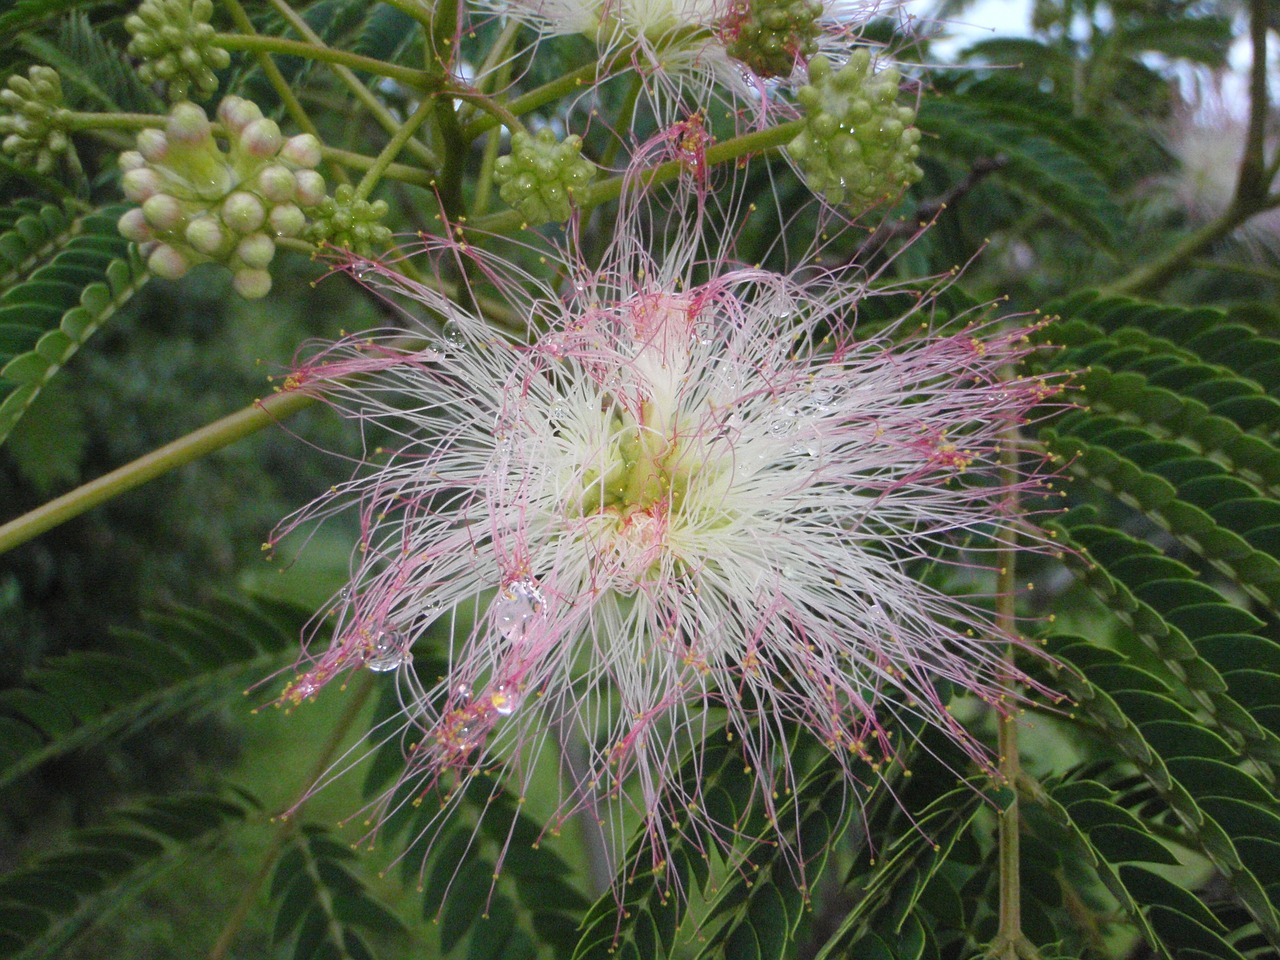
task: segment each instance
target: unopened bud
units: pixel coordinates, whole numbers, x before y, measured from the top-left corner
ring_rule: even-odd
[[[272,119],[264,118],[250,124],[241,132],[240,143],[241,149],[251,156],[262,159],[274,156],[281,148],[283,140],[279,127]]]
[[[146,200],[143,204],[141,209],[147,221],[155,230],[163,232],[172,230],[179,227],[184,218],[184,212],[180,203],[172,196],[165,193],[157,193]]]
[[[266,219],[266,212],[258,198],[247,192],[238,191],[229,195],[222,205],[222,218],[226,224],[238,233],[247,234],[257,230]]]
[[[227,244],[227,234],[219,222],[213,216],[203,216],[191,222],[187,227],[185,233],[185,238],[192,248],[207,256],[216,257]]]
[[[172,140],[191,145],[197,145],[211,139],[212,128],[203,110],[192,103],[179,103],[171,111],[165,131]]]
[[[271,288],[272,282],[270,275],[267,271],[259,269],[243,269],[235,272],[233,279],[233,286],[240,295],[247,299],[259,299],[267,295]]]
[[[277,164],[263,168],[259,173],[257,179],[258,190],[264,198],[275,203],[286,203],[291,201],[295,195],[297,183],[294,173],[286,167]]]
[[[126,172],[144,167],[147,164],[140,152],[134,151],[125,151],[119,155],[117,163],[122,172]]]
[[[147,261],[148,268],[154,275],[163,279],[175,280],[180,278],[186,274],[191,265],[185,257],[174,248],[166,244],[160,244],[151,253]]]
[[[300,170],[295,174],[297,182],[295,193],[296,202],[303,207],[310,207],[319,204],[325,196],[325,185],[322,175],[312,170]]]
[[[154,239],[154,234],[141,209],[135,207],[125,212],[118,220],[117,227],[120,234],[127,240],[137,243],[143,243]]]
[[[306,217],[297,206],[290,204],[274,207],[271,212],[269,220],[271,229],[277,237],[296,237],[302,232],[306,225]]]
[[[285,162],[299,168],[314,168],[321,162],[321,145],[317,138],[310,134],[302,134],[287,139],[280,152],[280,158]]]
[[[150,167],[134,168],[124,173],[121,180],[122,190],[129,200],[140,203],[144,202],[162,190],[162,185],[159,175]]]
[[[266,268],[273,258],[276,249],[274,241],[264,233],[256,233],[244,238],[237,247],[237,254],[247,267],[261,269]]]
[[[261,110],[252,102],[236,96],[230,96],[223,99],[218,109],[218,115],[221,121],[231,130],[238,132],[242,130],[250,124],[262,118]]]

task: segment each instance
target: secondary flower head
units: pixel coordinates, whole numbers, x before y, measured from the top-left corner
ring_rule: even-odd
[[[617,69],[631,64],[645,79],[645,88],[660,118],[668,121],[690,106],[705,110],[714,95],[727,96],[729,105],[738,109],[748,102],[759,116],[767,105],[770,86],[791,81],[820,50],[842,61],[857,42],[861,30],[880,6],[876,0],[485,0],[485,5],[499,14],[524,22],[544,36],[584,34],[594,39],[602,52],[602,68]]]
[[[438,257],[464,259],[530,325],[531,341],[506,336],[440,293],[368,260],[348,264],[364,282],[446,319],[445,332],[426,348],[365,334],[326,349],[296,370],[288,387],[315,389],[398,445],[382,465],[361,474],[307,511],[323,514],[355,499],[363,522],[355,575],[284,698],[300,703],[347,669],[397,670],[406,686],[408,780],[449,800],[480,770],[503,771],[505,785],[523,797],[551,732],[587,755],[562,777],[559,817],[602,799],[618,824],[635,812],[659,842],[673,820],[725,841],[739,826],[710,819],[698,794],[676,776],[682,760],[720,726],[731,732],[767,813],[792,782],[788,731],[805,727],[862,774],[896,758],[900,721],[937,724],[988,768],[985,750],[951,715],[941,687],[951,685],[997,705],[1009,704],[1011,678],[1000,656],[1007,642],[976,598],[948,595],[913,578],[912,564],[941,557],[983,577],[982,547],[1009,538],[1018,519],[1002,509],[1010,494],[1037,481],[1000,479],[1001,438],[1054,389],[1038,379],[1008,379],[1004,370],[1027,352],[1025,331],[992,323],[933,332],[917,313],[872,333],[858,324],[868,286],[854,270],[806,267],[784,274],[735,264],[723,245],[704,246],[698,178],[688,174],[673,202],[627,200],[613,244],[597,268],[589,268],[570,244],[549,271],[570,278],[564,292],[453,239],[425,238],[421,249]],[[408,654],[433,642],[447,651],[448,670],[429,690],[420,687]]]

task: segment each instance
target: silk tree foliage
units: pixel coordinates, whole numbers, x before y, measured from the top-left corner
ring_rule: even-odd
[[[343,0],[128,3],[20,0],[0,14],[3,151],[0,155],[0,481],[6,491],[0,574],[0,827],[13,853],[0,880],[0,956],[530,957],[1265,958],[1280,952],[1280,251],[1266,75],[1223,80],[1230,44],[1275,54],[1267,7],[1038,3],[1025,36],[980,40],[946,60],[921,24],[965,19],[964,7],[557,3],[475,7]],[[119,160],[165,130],[171,105],[198,94],[204,105],[255,103],[272,143],[304,136],[315,194],[273,244],[249,303],[218,256],[175,281],[151,273]],[[918,151],[905,160],[858,141],[858,104],[810,117],[804,88],[852,59]],[[917,378],[871,443],[882,465],[855,465],[837,449],[896,367]],[[827,570],[790,527],[754,530],[740,478],[770,477],[769,516],[836,536],[855,569]],[[717,570],[739,592],[709,634],[702,624]],[[239,171],[240,130],[217,121],[208,148]],[[822,624],[857,609],[861,642],[846,655]],[[930,406],[963,389],[975,400],[930,434]],[[550,542],[579,579],[571,592],[539,562]],[[900,586],[891,623],[875,600],[886,569]],[[222,215],[191,182],[189,219]],[[356,504],[286,538],[285,515],[313,517]],[[792,144],[830,159],[816,184]],[[988,512],[936,524],[943,501]],[[813,492],[789,515],[790,479]],[[361,416],[360,439],[328,406]],[[750,33],[782,37],[758,57]]]

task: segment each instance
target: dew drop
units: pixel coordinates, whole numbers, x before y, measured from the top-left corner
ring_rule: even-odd
[[[795,308],[794,302],[790,296],[784,292],[779,291],[772,296],[767,306],[770,315],[779,320],[786,320],[791,316]]]
[[[450,319],[443,324],[440,341],[440,348],[445,352],[455,351],[464,345],[464,336],[461,327],[456,320]]]
[[[407,650],[406,638],[397,631],[384,632],[380,631],[375,635],[372,648],[365,653],[364,664],[371,671],[380,673],[393,671],[407,661],[411,661],[411,657]]]
[[[493,603],[493,617],[494,623],[500,634],[509,641],[522,640],[528,630],[530,622],[542,612],[545,606],[543,595],[531,579],[526,578],[514,581],[503,588]]]
[[[472,689],[470,685],[466,683],[458,683],[453,690],[453,697],[459,707],[464,707],[468,705],[472,698]]]
[[[495,712],[501,716],[511,716],[515,711],[518,704],[517,692],[514,686],[506,683],[500,683],[495,686],[490,698],[490,702]]]

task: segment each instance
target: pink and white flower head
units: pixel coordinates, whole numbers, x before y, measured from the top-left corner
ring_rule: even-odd
[[[348,267],[365,282],[446,322],[433,347],[403,346],[403,332],[358,336],[323,350],[296,370],[291,386],[318,390],[365,426],[399,439],[397,449],[307,510],[309,517],[358,501],[363,529],[351,584],[336,601],[336,622],[318,625],[310,654],[285,698],[300,703],[344,670],[396,670],[405,689],[407,781],[440,798],[442,820],[466,783],[491,783],[522,798],[564,743],[584,754],[561,770],[556,822],[589,806],[623,843],[624,823],[644,822],[657,864],[665,856],[665,830],[728,843],[739,825],[714,821],[678,768],[716,732],[731,734],[766,812],[794,785],[789,753],[796,729],[809,730],[844,762],[851,778],[895,759],[903,723],[937,725],[989,770],[985,748],[951,714],[938,688],[948,684],[1005,710],[1015,698],[1002,650],[1019,639],[1000,633],[980,595],[952,596],[913,578],[908,569],[921,560],[956,564],[978,585],[994,577],[983,552],[1013,536],[1010,496],[1038,482],[1028,475],[1010,482],[998,463],[1004,439],[1055,387],[1004,373],[1029,351],[1024,330],[993,322],[934,331],[923,308],[874,333],[862,330],[858,313],[871,294],[859,271],[805,265],[787,274],[736,264],[727,245],[707,241],[698,177],[689,174],[671,197],[626,199],[612,245],[595,269],[569,244],[547,263],[547,275],[568,278],[563,289],[449,237],[423,238],[421,253],[463,263],[528,322],[529,340],[500,333],[480,315],[378,263],[353,259]],[[420,685],[407,654],[435,645],[449,668],[429,690]]]
[[[689,109],[706,110],[718,98],[736,111],[745,108],[758,122],[764,119],[773,87],[801,78],[809,58],[821,52],[842,63],[859,40],[862,29],[879,8],[879,0],[483,0],[482,5],[502,15],[523,22],[542,36],[585,35],[595,40],[601,52],[602,70],[617,71],[631,66],[645,79],[645,89],[661,123],[670,122]]]

